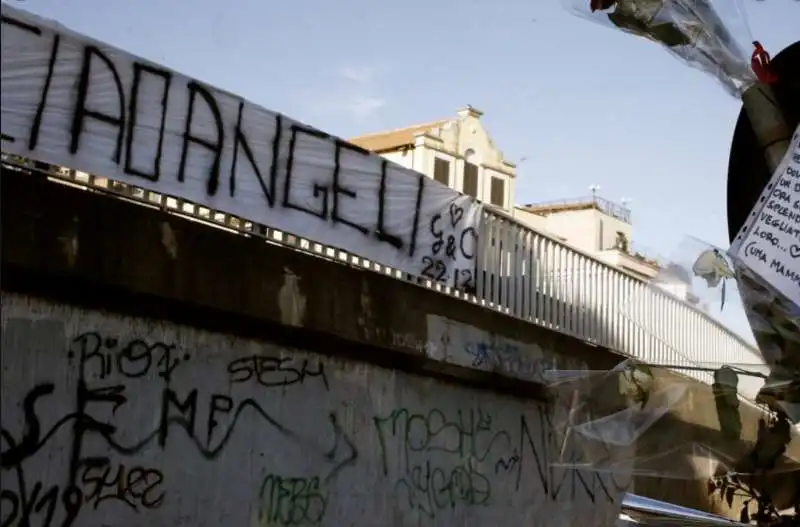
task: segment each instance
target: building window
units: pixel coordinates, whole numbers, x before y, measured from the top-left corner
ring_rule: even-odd
[[[505,206],[504,199],[505,194],[504,181],[503,179],[496,177],[492,177],[491,179],[490,200],[491,204],[498,206],[502,208]]]
[[[604,248],[605,243],[604,242],[604,224],[602,219],[599,220],[598,237],[598,250],[602,251]]]
[[[477,197],[478,191],[478,166],[465,160],[464,166],[463,183],[463,192],[468,195],[475,197]]]
[[[617,230],[614,248],[623,252],[628,253],[629,251],[629,245],[628,240],[626,236],[623,232]]]
[[[434,179],[439,182],[447,186],[451,185],[450,184],[450,162],[446,160],[436,157],[434,161]]]

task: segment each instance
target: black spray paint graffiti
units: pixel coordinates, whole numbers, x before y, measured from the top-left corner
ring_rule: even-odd
[[[81,66],[75,82],[75,100],[65,105],[71,108],[69,137],[64,150],[73,156],[79,153],[89,134],[87,126],[102,126],[113,139],[109,159],[126,175],[156,184],[168,177],[189,185],[192,178],[186,177],[189,167],[202,166],[205,197],[217,196],[225,187],[230,198],[236,197],[238,177],[245,173],[252,175],[261,191],[264,209],[290,209],[332,224],[345,227],[393,248],[411,259],[418,258],[418,235],[427,219],[420,216],[425,195],[427,176],[417,174],[412,217],[408,222],[390,221],[387,204],[389,197],[409,187],[404,179],[403,185],[392,185],[390,174],[403,170],[357,146],[313,128],[289,121],[280,115],[254,108],[239,98],[233,102],[239,105],[235,122],[227,122],[222,110],[230,101],[222,99],[230,96],[178,75],[167,69],[125,57],[113,56],[91,42],[82,45]],[[50,106],[51,86],[58,63],[67,52],[61,41],[74,37],[51,32],[26,22],[3,15],[2,24],[18,38],[34,40],[52,38],[46,76],[42,80],[39,100],[26,137],[14,137],[4,131],[2,141],[15,144],[24,142],[28,153],[35,151],[40,140],[43,120]],[[300,153],[309,148],[332,154],[330,173],[312,183],[312,198],[297,198],[296,170]],[[461,220],[451,209],[448,227],[455,234],[446,236],[444,253],[452,257],[451,236],[464,255],[474,256],[475,229],[468,227],[458,234],[455,228]],[[378,181],[377,190],[358,194],[352,184],[348,185],[342,168],[345,162],[355,158],[361,174],[373,174]],[[180,137],[180,162],[173,168],[165,151],[168,135],[167,117],[180,114],[185,125]],[[146,142],[139,136],[141,119],[145,112],[158,112],[158,140]],[[103,96],[113,98],[115,108],[99,110],[93,83],[99,77],[114,88]],[[449,278],[460,287],[468,287],[474,277],[473,269],[462,269]],[[441,274],[435,261],[444,261],[435,252],[426,263],[428,277]],[[355,211],[374,210],[376,216],[360,223],[353,220]],[[255,129],[272,130],[271,137],[256,137]],[[268,143],[269,149],[255,150],[254,143]],[[389,224],[404,225],[396,231],[390,231]],[[364,206],[364,200],[377,201],[377,205]],[[158,108],[146,105],[146,101],[157,101]],[[200,125],[209,121],[211,125],[201,132]],[[438,222],[430,230],[445,229]],[[131,78],[129,87],[123,84],[123,78]],[[175,109],[179,103],[186,108]]]
[[[573,448],[568,449],[565,456],[560,443],[557,438],[551,415],[546,412],[540,412],[538,422],[538,434],[533,433],[525,416],[520,416],[519,440],[515,455],[517,462],[509,465],[516,466],[516,488],[520,489],[523,474],[526,469],[533,468],[547,496],[554,501],[563,496],[562,491],[569,493],[567,500],[575,501],[581,489],[593,504],[603,501],[609,503],[613,502],[613,495],[623,492],[627,489],[627,484],[618,482],[616,474],[611,473],[605,482],[598,472],[582,472],[568,467],[572,464],[582,463],[586,460]],[[607,450],[603,459],[594,459],[596,463],[601,464],[611,457],[611,452]],[[549,463],[554,460],[559,460],[566,468],[555,467]],[[532,460],[534,467],[529,466]]]
[[[133,379],[147,376],[153,368],[157,371],[157,375],[168,383],[177,367],[190,359],[190,353],[179,354],[175,345],[158,342],[149,343],[139,338],[122,341],[114,337],[102,337],[98,332],[86,332],[75,338],[67,356],[71,360],[78,357],[81,378],[85,380],[95,379],[103,380],[111,376]]]
[[[84,495],[78,487],[72,484],[65,485],[63,490],[58,484],[45,488],[44,483],[40,481],[35,482],[30,492],[21,466],[14,466],[18,491],[7,488],[3,488],[0,492],[0,512],[3,516],[0,520],[0,527],[8,527],[15,525],[22,527],[31,527],[32,519],[38,515],[42,515],[41,526],[46,527],[54,526],[69,527],[74,523],[84,503]],[[3,442],[7,444],[9,448],[13,448],[17,445],[7,431],[3,430],[2,435]],[[59,504],[63,509],[63,517],[59,524],[56,519]],[[5,464],[2,470],[7,470]]]
[[[563,497],[567,491],[571,500],[578,500],[581,489],[592,503],[613,502],[613,494],[625,491],[625,485],[619,484],[613,476],[605,482],[597,473],[587,474],[576,470],[555,468],[549,464],[558,448],[551,419],[546,413],[539,413],[538,435],[534,434],[525,416],[520,416],[518,430],[508,430],[495,427],[490,416],[479,411],[457,412],[456,418],[448,419],[443,411],[436,409],[423,413],[413,413],[406,409],[397,409],[387,416],[374,418],[382,455],[384,474],[388,476],[392,473],[387,438],[391,436],[402,441],[399,464],[400,473],[395,487],[401,504],[432,518],[441,510],[490,504],[493,496],[492,485],[496,478],[509,475],[515,479],[515,490],[520,492],[524,474],[532,473],[537,477],[548,499],[555,501]],[[576,462],[573,452],[571,457],[561,460],[567,463]]]
[[[287,357],[281,358],[258,355],[240,358],[229,363],[228,368],[231,383],[237,383],[254,382],[263,387],[271,387],[288,386],[303,383],[307,377],[319,377],[327,390],[330,388],[322,362],[311,363],[307,358],[299,362]]]
[[[48,485],[42,481],[36,481],[29,494],[22,463],[39,452],[62,427],[72,422],[75,430],[105,426],[78,412],[65,415],[44,434],[36,409],[37,401],[53,394],[54,384],[42,384],[33,388],[24,399],[23,406],[25,422],[22,439],[16,440],[7,429],[2,428],[2,439],[6,446],[0,457],[3,471],[12,470],[16,475],[17,491],[7,488],[2,490],[2,501],[6,504],[2,508],[3,518],[0,524],[4,527],[16,524],[22,527],[29,527],[34,516],[42,514],[41,525],[45,527],[55,525],[68,526],[74,523],[82,507],[89,505],[96,509],[102,502],[113,501],[123,503],[135,511],[158,508],[163,503],[164,493],[162,486],[163,476],[158,469],[120,464],[113,466],[107,456],[84,457],[79,464],[75,464],[74,473],[64,485]],[[79,398],[88,391],[81,382]],[[59,500],[63,508],[63,514],[58,514]],[[115,394],[108,392],[108,400],[112,400]],[[74,439],[72,453],[76,452]]]
[[[134,510],[145,509],[155,509],[162,505],[165,494],[162,485],[164,477],[161,471],[157,469],[138,466],[126,467],[123,463],[112,466],[106,464],[102,466],[87,466],[83,472],[80,482],[84,492],[85,502],[93,505],[94,510],[98,508],[100,504],[109,500],[123,503]]]
[[[463,227],[465,213],[464,208],[452,202],[446,214],[437,214],[432,217],[429,226],[430,232],[434,239],[430,249],[430,254],[422,257],[423,266],[422,276],[438,281],[445,282],[457,289],[475,290],[475,258],[478,237],[477,230],[471,226]],[[452,269],[452,274],[448,274],[451,262],[459,259],[466,260],[471,267]]]
[[[131,457],[150,445],[164,450],[170,437],[180,430],[195,446],[198,453],[207,460],[216,460],[232,438],[237,422],[244,417],[258,419],[280,435],[300,444],[311,453],[317,452],[322,467],[327,467],[323,476],[326,482],[355,461],[357,454],[354,444],[341,427],[334,412],[328,416],[334,439],[330,448],[322,448],[317,442],[299,437],[266,411],[256,400],[249,398],[237,401],[227,394],[211,394],[203,404],[197,389],[190,390],[183,396],[167,385],[178,362],[168,360],[173,354],[188,361],[188,353],[179,354],[173,345],[134,339],[122,346],[119,339],[105,337],[95,332],[87,332],[72,339],[68,355],[70,359],[79,358],[79,378],[75,395],[76,408],[46,428],[41,419],[43,406],[63,407],[63,401],[54,396],[54,383],[42,383],[32,388],[22,402],[24,424],[20,439],[16,438],[5,428],[1,429],[4,446],[0,459],[2,470],[16,472],[17,490],[3,488],[0,498],[3,502],[1,527],[16,525],[28,527],[36,516],[41,516],[41,526],[71,526],[85,506],[96,508],[106,502],[121,502],[137,511],[160,507],[165,501],[164,475],[156,468],[112,462],[111,456]],[[123,444],[117,437],[117,426],[106,419],[99,419],[90,414],[91,409],[110,408],[112,417],[129,403],[125,384],[88,384],[84,375],[90,372],[95,379],[103,380],[111,375],[128,380],[144,375],[148,370],[151,377],[164,381],[160,399],[158,426],[133,444]],[[71,430],[68,480],[62,485],[47,485],[41,481],[34,482],[31,491],[22,466],[45,448],[61,429]],[[233,377],[249,371],[249,365],[273,365],[272,372],[281,375],[280,382],[262,376],[268,368],[261,368],[257,381],[268,386],[285,386],[301,383],[307,377],[319,377],[327,384],[322,364],[310,369],[306,360],[296,364],[284,359],[251,357],[227,372]],[[84,455],[84,445],[90,437],[101,437],[109,450],[102,456]]]

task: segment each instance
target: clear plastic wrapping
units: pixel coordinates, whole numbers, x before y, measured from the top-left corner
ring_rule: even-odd
[[[793,393],[798,392],[797,379],[800,368],[800,309],[751,271],[742,261],[732,258],[728,251],[693,237],[686,236],[672,253],[659,272],[650,282],[649,287],[626,298],[622,305],[622,316],[653,337],[660,356],[668,358],[661,362],[677,366],[695,368],[689,375],[706,382],[712,382],[711,372],[719,363],[705,363],[697,343],[692,339],[676,340],[674,326],[659,319],[660,315],[653,307],[653,297],[666,294],[685,302],[709,317],[731,321],[738,318],[738,324],[750,326],[756,338],[757,348],[751,353],[742,353],[743,346],[738,346],[739,352],[728,354],[731,358],[728,366],[744,374],[741,380],[742,392],[752,399],[777,404],[796,422],[800,422],[800,400],[793,402]],[[719,350],[720,357],[726,355],[725,350]]]
[[[621,475],[716,482],[722,477],[746,479],[755,475],[764,476],[796,472],[800,466],[791,460],[800,449],[797,434],[792,434],[788,424],[780,424],[766,407],[752,403],[736,394],[737,372],[721,365],[714,373],[711,387],[702,385],[678,372],[662,367],[655,367],[633,360],[625,360],[612,369],[603,371],[553,370],[544,375],[555,400],[553,422],[557,451],[551,467]],[[776,462],[766,467],[758,462],[759,457],[777,451]]]
[[[759,345],[762,356],[771,365],[769,374],[759,394],[760,400],[784,411],[794,423],[800,423],[800,308],[778,292],[742,263],[736,261],[735,265],[743,301],[748,307],[749,322]]]
[[[678,328],[688,326],[694,318],[687,311],[669,315],[666,310],[662,297],[671,296],[678,302],[683,302],[710,318],[722,318],[733,322],[738,311],[740,324],[748,325],[741,315],[743,308],[736,272],[737,267],[725,250],[696,238],[686,235],[663,263],[658,272],[649,282],[648,286],[626,297],[621,305],[622,315],[626,320],[636,325],[646,334],[654,339],[655,353],[669,363],[695,367],[704,365],[699,362],[702,355],[701,342],[688,338],[679,338]],[[753,367],[761,374],[765,373],[762,357],[755,353],[745,361],[737,361],[736,367]],[[710,374],[698,377],[710,381]],[[671,314],[675,309],[669,308]]]
[[[722,312],[727,304],[739,303],[734,265],[725,250],[693,237],[685,237],[670,256],[670,262],[666,268],[661,270],[653,282],[653,284],[666,290],[685,284],[688,288],[685,292],[680,289],[670,291],[678,294],[690,303],[710,312]]]
[[[758,80],[751,52],[754,48],[761,49],[752,39],[741,0],[564,0],[569,10],[578,15],[611,27],[657,42],[680,60],[717,78],[730,93],[738,97]],[[757,56],[762,60],[766,57],[759,52]]]
[[[623,359],[613,368],[595,371],[550,370],[544,376],[554,400],[553,427],[557,449],[551,467],[563,470],[575,469],[615,477],[651,478],[692,481],[746,517],[759,510],[757,497],[800,479],[800,434],[794,424],[800,421],[791,393],[799,369],[786,358],[800,355],[787,341],[799,337],[796,308],[779,302],[775,292],[723,249],[693,237],[685,237],[648,286],[623,301],[622,316],[627,322],[639,325],[646,337],[642,357]],[[776,346],[759,353],[735,339],[721,339],[711,357],[700,344],[704,338],[690,320],[702,316],[713,317],[744,304],[751,308],[751,323],[756,331],[771,331],[768,341]],[[693,306],[684,319],[677,316],[675,309],[660,309],[658,297],[672,296]],[[783,358],[784,370],[767,367],[775,363],[775,356]]]

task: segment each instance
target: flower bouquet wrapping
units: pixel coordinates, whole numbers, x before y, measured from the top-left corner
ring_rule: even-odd
[[[785,153],[791,132],[775,102],[770,86],[779,80],[770,65],[770,56],[758,40],[752,38],[741,0],[563,0],[571,12],[607,26],[656,42],[678,59],[715,77],[729,93],[743,101],[756,136],[764,147],[770,169],[774,169]]]
[[[789,451],[797,452],[797,436],[787,431],[800,420],[800,311],[793,295],[768,278],[767,270],[781,273],[783,283],[795,286],[800,259],[786,257],[797,253],[800,232],[781,227],[774,217],[800,203],[790,195],[800,189],[800,172],[782,168],[800,154],[789,151],[791,133],[772,92],[772,85],[780,81],[771,67],[769,54],[751,34],[740,0],[564,0],[572,13],[657,43],[678,59],[713,76],[731,95],[741,99],[775,183],[782,170],[790,174],[781,184],[776,204],[766,211],[773,188],[767,188],[751,214],[751,223],[766,213],[762,223],[784,233],[769,238],[762,232],[754,233],[771,243],[757,254],[747,245],[725,249],[688,237],[650,285],[624,305],[622,316],[649,335],[648,352],[615,370],[585,378],[576,393],[587,393],[609,384],[618,385],[623,400],[615,410],[592,409],[593,397],[587,397],[561,421],[564,441],[570,440],[583,455],[582,464],[565,456],[561,463],[592,470],[681,479],[708,479],[709,493],[718,495],[731,507],[741,509],[741,522],[768,517],[768,509],[778,502],[776,489],[797,490],[798,485],[779,480],[783,476],[800,481],[800,473]],[[665,313],[653,299],[663,294],[679,297],[695,320],[742,303],[760,347],[757,351],[734,337],[715,339],[712,354],[690,322],[683,325],[685,338],[675,337],[675,312]],[[691,420],[700,393],[705,395],[717,410],[720,437],[713,443],[679,433],[673,426],[684,419]],[[617,456],[604,457],[598,445],[616,446]],[[761,414],[757,431],[752,430],[752,414]],[[711,391],[703,391],[702,384],[711,385]],[[740,453],[742,443],[752,445]],[[755,264],[761,256],[763,270]]]
[[[716,77],[731,94],[739,96],[759,81],[773,83],[774,77],[769,68],[769,55],[758,42],[752,40],[743,9],[738,0],[567,0],[570,10],[584,17],[650,40],[660,44],[679,59]]]
[[[683,371],[628,358],[609,370],[551,370],[544,376],[553,400],[548,449],[553,452],[548,465],[554,470],[574,470],[598,474],[605,484],[622,486],[630,482],[630,477],[652,477],[669,479],[707,481],[729,473],[745,478],[765,473],[751,462],[747,445],[758,441],[752,417],[766,417],[769,413],[743,398],[741,383],[747,370],[757,369],[756,365],[745,367],[718,366],[708,375],[711,390],[700,385]],[[713,434],[701,433],[691,425],[697,417],[697,410],[715,408],[720,428]],[[769,474],[795,473],[798,466],[781,460],[769,467]],[[800,445],[789,437],[783,446],[790,444],[793,451]]]
[[[674,56],[716,78],[729,93],[742,99],[754,133],[763,149],[769,170],[776,171],[786,161],[792,130],[786,123],[772,93],[771,85],[779,81],[770,64],[770,56],[758,41],[753,39],[741,0],[565,0],[569,11],[607,26],[656,42]],[[720,309],[731,300],[730,287],[736,284],[764,359],[781,379],[792,378],[791,382],[769,382],[771,392],[785,392],[791,384],[797,395],[793,404],[800,405],[800,326],[797,301],[793,302],[772,283],[763,280],[764,273],[754,269],[754,263],[735,251],[716,248],[715,251],[693,254],[698,259],[683,267],[696,279],[705,279],[705,290],[720,301]],[[783,266],[789,274],[800,269],[800,264],[796,258]],[[800,406],[792,417],[794,421],[800,420]],[[794,200],[789,199],[787,207],[792,208]],[[768,266],[772,260],[771,256],[767,258]],[[770,199],[765,195],[760,202]]]

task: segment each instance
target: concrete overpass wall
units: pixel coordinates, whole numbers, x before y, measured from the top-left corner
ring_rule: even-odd
[[[552,411],[535,379],[547,364],[565,357],[553,351],[569,340],[540,330],[518,341],[517,358],[503,364],[518,379],[461,367],[459,354],[449,353],[448,332],[459,346],[492,346],[488,333],[479,329],[480,309],[472,305],[459,322],[446,316],[461,311],[456,299],[173,217],[149,209],[24,176],[3,173],[3,299],[2,322],[3,524],[114,526],[323,525],[609,525],[626,482],[548,468],[556,443],[548,422]],[[466,327],[475,342],[457,340]]]
[[[409,283],[230,233],[135,204],[4,170],[2,194],[2,326],[3,525],[20,525],[27,516],[44,525],[170,526],[175,525],[448,525],[609,525],[622,490],[648,489],[649,496],[710,510],[705,481],[637,480],[630,487],[625,478],[549,468],[558,447],[551,420],[564,410],[538,383],[547,367],[608,369],[622,358],[610,351]],[[677,409],[639,455],[665,450],[679,438],[718,445],[737,456],[754,440],[757,412],[744,408],[744,442],[727,447],[720,438],[709,387],[697,383],[694,401]],[[612,407],[620,402],[611,391],[597,402]]]
[[[543,404],[344,359],[339,359],[258,339],[244,338],[158,320],[123,316],[11,295],[3,301],[3,399],[21,404],[3,404],[3,425],[9,433],[4,450],[3,487],[12,491],[3,508],[5,517],[22,518],[25,508],[45,503],[41,512],[32,514],[36,525],[54,505],[58,521],[78,511],[79,525],[327,525],[568,525],[577,520],[593,525],[604,525],[594,508],[608,503],[613,494],[588,477],[586,489],[569,480],[550,497],[548,487],[558,483],[538,473],[547,461],[546,408]]]

